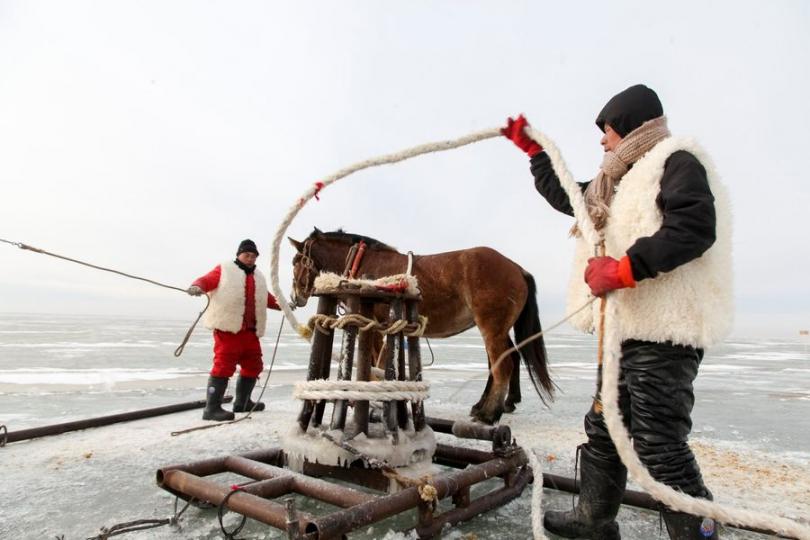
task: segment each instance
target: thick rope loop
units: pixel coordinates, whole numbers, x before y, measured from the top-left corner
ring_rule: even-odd
[[[225,496],[218,506],[218,521],[222,532],[226,539],[235,540],[235,536],[240,532],[245,525],[248,517],[242,513],[240,523],[231,531],[227,531],[223,522],[223,518],[227,507],[227,502],[231,496],[238,492],[243,491],[241,487],[235,487]]]
[[[721,523],[774,530],[784,535],[802,540],[810,540],[810,527],[790,519],[760,512],[729,507],[704,499],[694,498],[655,480],[640,460],[632,445],[629,435],[623,423],[618,404],[619,395],[618,384],[620,367],[621,347],[618,330],[620,323],[614,302],[608,293],[606,299],[604,321],[604,368],[601,390],[604,419],[611,438],[622,461],[635,481],[653,497],[673,510],[699,516],[709,517]],[[546,136],[530,127],[526,130],[530,137],[541,145],[551,158],[553,168],[570,200],[579,229],[585,240],[596,248],[602,243],[602,238],[594,227],[586,208],[583,194],[564,162],[556,145]]]
[[[401,332],[407,337],[419,337],[423,335],[428,322],[428,318],[420,315],[417,322],[410,322],[404,319],[381,323],[375,319],[365,317],[359,314],[353,313],[338,317],[322,314],[317,314],[310,318],[307,327],[311,330],[316,330],[327,335],[334,329],[344,329],[348,326],[356,326],[361,333],[374,330],[384,335],[397,334]]]
[[[318,182],[313,183],[290,208],[278,228],[272,242],[271,256],[270,285],[272,292],[276,298],[286,298],[279,284],[279,257],[281,244],[285,233],[296,216],[311,199],[325,188],[341,179],[361,170],[382,165],[395,163],[424,154],[450,150],[484,140],[500,136],[500,128],[493,128],[469,134],[456,139],[430,143],[420,145],[395,153],[380,156],[353,164],[336,172]],[[281,307],[285,316],[301,337],[307,340],[311,338],[312,330],[306,326],[299,324],[292,311],[286,303],[282,302]]]
[[[422,381],[333,381],[321,379],[296,383],[293,390],[293,398],[304,400],[340,400],[385,401],[423,401],[429,397],[430,384]]]

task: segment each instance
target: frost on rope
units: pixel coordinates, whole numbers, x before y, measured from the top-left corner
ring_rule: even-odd
[[[413,295],[421,294],[418,287],[418,282],[415,276],[403,274],[385,276],[378,279],[350,279],[334,273],[322,272],[314,279],[314,287],[316,291],[331,290],[338,289],[341,285],[350,284],[373,289],[379,287],[388,287],[394,285],[407,284],[406,294]]]

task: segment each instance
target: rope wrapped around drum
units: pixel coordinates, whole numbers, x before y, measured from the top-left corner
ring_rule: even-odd
[[[294,384],[293,398],[303,400],[350,400],[393,401],[406,400],[413,401],[423,401],[429,397],[429,383],[422,381],[343,381],[313,380]]]
[[[339,317],[317,314],[309,319],[308,328],[317,330],[323,333],[327,333],[331,330],[338,329],[343,329],[348,326],[357,326],[359,332],[374,330],[384,335],[396,334],[402,332],[405,337],[422,337],[429,318],[420,315],[417,323],[412,323],[404,319],[386,322],[382,323],[372,318],[368,318],[356,313],[351,313]]]

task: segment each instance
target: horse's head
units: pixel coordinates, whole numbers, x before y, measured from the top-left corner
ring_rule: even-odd
[[[314,289],[314,282],[321,269],[315,260],[312,255],[312,248],[315,241],[314,237],[310,236],[304,242],[300,242],[288,237],[288,239],[297,252],[293,259],[293,279],[291,300],[297,307],[301,307],[305,306]]]
[[[397,253],[395,249],[369,237],[348,233],[341,230],[327,232],[323,232],[316,228],[303,242],[288,238],[297,252],[293,259],[293,286],[292,301],[299,307],[304,307],[314,290],[314,280],[321,272],[347,273],[352,263],[353,247],[362,241],[373,251],[381,251]],[[366,254],[367,259],[371,256]]]

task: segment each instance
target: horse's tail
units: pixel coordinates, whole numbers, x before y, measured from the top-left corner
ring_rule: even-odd
[[[549,371],[547,354],[543,335],[520,348],[520,353],[523,358],[532,382],[541,400],[546,404],[554,398],[554,384],[551,379]],[[523,273],[528,289],[527,299],[514,327],[516,342],[520,343],[527,338],[542,331],[539,316],[536,297],[536,285],[532,275],[524,271]]]

